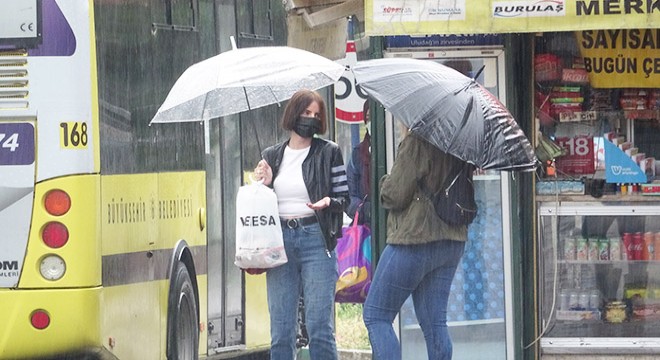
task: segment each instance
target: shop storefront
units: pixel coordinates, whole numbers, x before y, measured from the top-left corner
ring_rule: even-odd
[[[449,50],[430,41],[438,34],[501,34],[506,71],[506,103],[534,145],[543,164],[535,174],[504,174],[507,184],[503,189],[503,198],[512,203],[498,221],[511,230],[504,234],[503,251],[512,255],[502,267],[511,269],[512,275],[504,280],[503,289],[511,288],[511,308],[504,308],[503,324],[511,323],[513,328],[500,330],[505,338],[502,356],[497,351],[489,352],[498,359],[582,359],[594,356],[630,359],[660,357],[660,196],[660,185],[655,181],[660,172],[660,3],[651,1],[499,1],[478,2],[469,0],[453,2],[451,6],[428,6],[429,1],[366,0],[367,32],[371,35],[398,36],[412,35],[422,46],[409,50],[434,55]],[[415,346],[405,335],[410,326],[402,310],[400,327],[403,348]],[[465,50],[465,44],[454,44],[454,51]],[[456,351],[454,359],[470,358]],[[385,46],[385,55],[396,51]]]
[[[536,186],[539,256],[539,314],[544,324],[540,344],[544,358],[554,358],[550,354],[627,354],[631,359],[638,355],[660,355],[660,201],[656,178],[657,159],[660,155],[660,52],[658,29],[628,29],[546,33],[537,35],[534,58],[536,123],[548,152],[554,152],[554,162],[548,155]]]

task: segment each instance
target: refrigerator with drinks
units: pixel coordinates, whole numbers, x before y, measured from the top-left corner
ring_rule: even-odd
[[[578,201],[545,201],[539,203],[538,214],[539,258],[541,273],[539,286],[542,321],[541,346],[544,354],[645,353],[657,353],[660,348],[660,207],[655,199],[638,195],[625,202],[582,198]]]

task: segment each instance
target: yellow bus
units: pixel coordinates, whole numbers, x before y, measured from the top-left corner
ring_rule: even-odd
[[[159,0],[133,1],[105,0],[1,0],[0,5],[0,320],[0,359],[30,359],[67,357],[134,359],[267,358],[269,338],[264,276],[245,277],[233,264],[234,196],[241,183],[242,149],[240,121],[147,125],[177,77],[190,65],[229,47],[229,35],[236,35],[242,46],[282,44],[284,12],[267,0],[254,5],[252,1]]]

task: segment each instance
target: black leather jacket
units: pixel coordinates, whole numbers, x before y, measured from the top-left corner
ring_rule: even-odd
[[[312,204],[327,196],[331,199],[330,206],[322,210],[316,211],[316,215],[325,238],[327,248],[330,252],[335,248],[338,238],[342,236],[343,213],[349,201],[348,187],[343,159],[340,148],[334,142],[313,137],[310,150],[302,165],[303,179]],[[277,175],[285,149],[289,142],[288,140],[265,149],[261,155],[272,168],[273,178],[271,187]]]

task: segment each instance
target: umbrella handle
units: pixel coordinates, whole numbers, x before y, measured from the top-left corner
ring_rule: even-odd
[[[483,66],[481,67],[473,78],[474,81],[476,81],[485,68],[485,65],[481,65]]]

